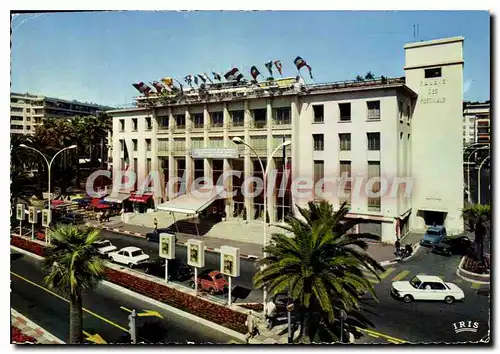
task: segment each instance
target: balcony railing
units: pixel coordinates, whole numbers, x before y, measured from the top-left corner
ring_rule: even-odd
[[[254,121],[252,124],[252,128],[256,128],[260,129],[268,127],[267,126],[267,122],[265,121]]]

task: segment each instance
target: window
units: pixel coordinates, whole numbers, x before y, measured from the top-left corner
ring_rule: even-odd
[[[193,118],[194,128],[203,128],[204,124],[204,117],[203,113],[196,113]]]
[[[215,127],[222,127],[223,125],[223,112],[212,112],[211,114],[212,126]]]
[[[132,139],[133,147],[133,151],[137,151],[138,149],[138,143],[137,139]]]
[[[146,145],[146,151],[151,151],[151,139],[145,139]]]
[[[367,133],[368,146],[368,150],[373,151],[379,151],[380,149],[380,133]]]
[[[191,148],[193,149],[197,149],[204,148],[204,138],[192,138],[191,141]]]
[[[168,129],[169,125],[169,116],[160,116],[158,117],[159,129],[162,130]]]
[[[121,152],[125,151],[125,141],[123,140],[119,140],[120,144],[120,150]]]
[[[401,131],[400,135],[400,139],[401,141],[403,137],[403,133]]]
[[[146,130],[148,131],[152,129],[151,118],[149,117],[147,117],[145,118],[146,122]]]
[[[16,121],[23,121],[23,117],[21,116],[11,116],[11,120]]]
[[[430,69],[425,69],[425,78],[435,78],[440,77],[442,76],[441,69],[442,68],[428,68]]]
[[[27,130],[31,130],[31,126],[27,125],[29,126],[26,126],[26,128]]]
[[[133,124],[133,131],[137,131],[138,129],[138,122],[137,118],[133,118],[132,120]]]
[[[251,111],[254,119],[254,124],[253,124],[255,128],[265,128],[267,125],[266,109],[255,109]]]
[[[323,151],[324,149],[324,135],[322,134],[313,134],[313,140],[314,142],[313,147],[315,151]]]
[[[432,290],[444,290],[447,288],[444,285],[444,284],[436,282],[432,282],[430,283],[429,283],[431,287]]]
[[[322,180],[324,177],[324,161],[314,161],[314,191],[316,194],[316,186],[320,180]],[[322,184],[322,191],[324,191],[324,184]]]
[[[240,127],[244,126],[244,112],[243,110],[239,110],[237,111],[232,111],[231,114],[232,126],[236,127]]]
[[[345,201],[349,206],[351,202],[351,181],[347,180],[345,183],[344,188],[344,193],[339,195],[339,201],[341,205]],[[345,175],[347,179],[351,178],[351,161],[340,161],[340,176],[341,178]],[[343,194],[346,194],[349,196],[345,197],[344,197]]]
[[[224,141],[222,137],[213,137],[215,138],[210,138],[210,140],[209,147],[214,148],[223,148],[224,146]]]
[[[323,123],[324,121],[324,105],[313,105],[314,117],[314,123]]]
[[[168,152],[169,150],[169,144],[168,139],[158,139],[157,144],[157,150],[160,152]]]
[[[183,114],[177,114],[179,115],[175,115],[174,117],[176,124],[176,128],[180,129],[184,129],[185,127],[185,115]]]
[[[351,104],[349,103],[339,103],[340,119],[340,121],[350,121],[351,119]]]
[[[31,113],[31,108],[26,108],[26,112],[28,113]]]
[[[351,134],[349,133],[341,133],[339,134],[340,150],[343,151],[350,151],[351,149]]]
[[[147,158],[146,161],[146,176],[148,176],[151,171],[151,162],[152,162],[151,158]]]
[[[375,196],[372,195],[380,192],[380,161],[368,161],[368,179],[367,183],[371,186],[371,195],[368,195],[368,209],[372,211],[380,211],[381,207],[381,198],[379,195]],[[379,180],[371,180],[376,178]]]
[[[174,152],[181,153],[185,152],[186,147],[185,143],[186,145],[185,139],[179,139],[175,138],[173,142],[173,148]]]
[[[31,118],[30,117],[26,117],[26,121],[31,121]]]
[[[23,112],[23,108],[21,107],[11,107],[11,110],[9,111],[14,112]]]
[[[120,132],[124,132],[125,128],[125,123],[124,119],[120,119],[119,121],[120,125]]]
[[[275,124],[280,125],[287,125],[291,124],[291,112],[290,107],[282,107],[278,108],[273,109],[273,116]]]
[[[410,123],[411,110],[410,105],[406,105],[406,111],[407,125],[411,124]]]
[[[403,101],[399,101],[398,103],[399,117],[400,123],[404,122],[403,121],[403,112],[404,108]]]
[[[11,129],[19,130],[23,130],[23,126],[21,125],[12,125],[11,123]]]
[[[407,139],[410,140],[410,138],[411,134],[408,134]]]
[[[368,116],[368,120],[380,120],[380,101],[369,101],[368,103],[367,101]]]

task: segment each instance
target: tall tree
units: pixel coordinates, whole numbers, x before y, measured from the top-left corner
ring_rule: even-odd
[[[69,335],[69,344],[75,344],[82,343],[83,317],[83,300],[82,295],[84,290],[95,288],[100,280],[103,279],[104,268],[95,246],[94,242],[100,239],[100,231],[94,228],[69,226],[59,226],[54,231],[50,231],[51,235],[52,243],[49,248],[47,256],[44,261],[45,268],[49,273],[44,280],[48,287],[60,293],[68,298],[70,302]]]
[[[356,81],[359,82],[365,81],[364,80],[364,78],[362,76],[358,75],[356,77]]]
[[[290,217],[286,219],[287,226],[281,226],[290,236],[284,233],[273,234],[270,245],[266,249],[268,256],[260,261],[261,268],[254,277],[254,283],[257,288],[267,287],[271,296],[289,290],[292,298],[300,304],[301,322],[301,335],[305,328],[307,337],[312,341],[325,340],[325,335],[330,336],[330,341],[336,340],[339,332],[331,329],[339,327],[337,319],[341,310],[345,311],[350,317],[350,322],[362,327],[373,325],[362,315],[359,299],[361,293],[369,292],[375,298],[373,286],[362,271],[367,269],[378,277],[376,271],[384,269],[365,251],[369,245],[362,238],[374,238],[371,234],[347,234],[346,232],[361,221],[357,220],[347,220],[345,216],[349,210],[345,203],[336,212],[328,202],[317,203],[310,202],[307,209],[298,207],[300,217]],[[346,330],[356,336],[360,336],[354,325],[346,326]]]
[[[491,209],[490,205],[475,204],[466,207],[462,211],[462,216],[464,220],[467,230],[475,233],[475,241],[477,254],[479,257],[479,259],[483,265],[485,264],[484,259],[484,241],[485,237],[491,233]]]

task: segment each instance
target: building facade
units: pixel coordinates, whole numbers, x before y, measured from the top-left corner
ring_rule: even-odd
[[[160,171],[163,196],[157,196],[156,205],[177,199],[183,183],[190,186],[191,182],[201,177],[210,177],[216,184],[223,173],[238,171],[242,176],[224,179],[221,183],[226,190],[236,192],[209,205],[215,209],[223,209],[227,218],[245,217],[250,220],[263,219],[263,193],[244,195],[243,190],[253,189],[245,181],[252,177],[262,178],[262,169],[256,153],[265,167],[276,172],[275,184],[268,189],[267,198],[270,222],[277,222],[311,200],[327,199],[337,208],[345,201],[350,208],[349,217],[363,218],[367,221],[358,231],[367,231],[380,235],[383,241],[392,242],[410,230],[421,231],[430,223],[436,222],[421,214],[428,206],[422,203],[429,194],[447,192],[430,207],[440,210],[447,208],[454,211],[441,221],[453,232],[461,232],[456,222],[455,211],[462,208],[463,201],[452,197],[458,183],[462,189],[462,164],[455,166],[462,156],[460,126],[456,122],[446,149],[435,148],[442,139],[427,144],[423,135],[436,114],[446,115],[432,138],[450,136],[444,121],[449,125],[453,116],[462,106],[461,94],[449,87],[446,104],[423,104],[422,99],[427,96],[420,88],[426,81],[423,77],[426,65],[439,66],[440,55],[448,41],[423,42],[405,47],[407,55],[406,77],[390,79],[386,78],[356,82],[305,85],[294,78],[278,80],[272,84],[262,83],[231,88],[224,87],[185,91],[181,99],[165,99],[152,95],[137,98],[138,107],[107,111],[113,117],[112,156],[114,177],[126,169],[135,171],[138,181],[126,192],[130,193],[138,189],[151,171]],[[447,65],[443,71],[451,86],[461,84],[461,64]],[[416,171],[423,168],[445,172],[446,178],[436,179],[434,173],[424,174]],[[270,158],[270,153],[287,139],[291,144]],[[427,151],[414,143],[432,145],[433,159],[426,156]],[[449,171],[433,163],[451,158]],[[234,137],[242,139],[254,149],[233,143]],[[185,182],[168,183],[181,175]],[[211,156],[203,153],[217,150],[220,154]],[[443,51],[461,56],[461,46],[458,55],[454,49]],[[345,184],[338,179],[346,175],[349,179]],[[461,199],[463,192],[461,188],[457,194]],[[304,180],[312,181],[311,187]],[[288,173],[288,182],[283,180]]]
[[[465,146],[477,143],[490,143],[490,102],[469,102],[465,101],[463,105],[463,142]]]
[[[11,123],[10,130],[12,134],[34,134],[37,125],[42,123],[43,118],[67,118],[77,116],[95,115],[99,112],[111,108],[95,104],[83,103],[74,100],[70,101],[61,99],[28,94],[11,93],[10,119]]]

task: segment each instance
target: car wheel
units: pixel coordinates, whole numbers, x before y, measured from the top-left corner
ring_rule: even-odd
[[[403,298],[403,301],[406,303],[411,303],[413,301],[413,297],[412,296],[407,294],[407,296],[406,294]]]
[[[114,262],[114,260],[112,256],[110,256],[108,257],[111,262]]]
[[[212,288],[209,289],[209,294],[211,295],[215,295],[215,290]]]
[[[134,264],[130,263],[129,262],[128,266],[131,270],[132,269],[134,268]]]
[[[453,303],[455,299],[451,296],[447,296],[446,298],[445,296],[445,301],[447,304],[451,304]]]

